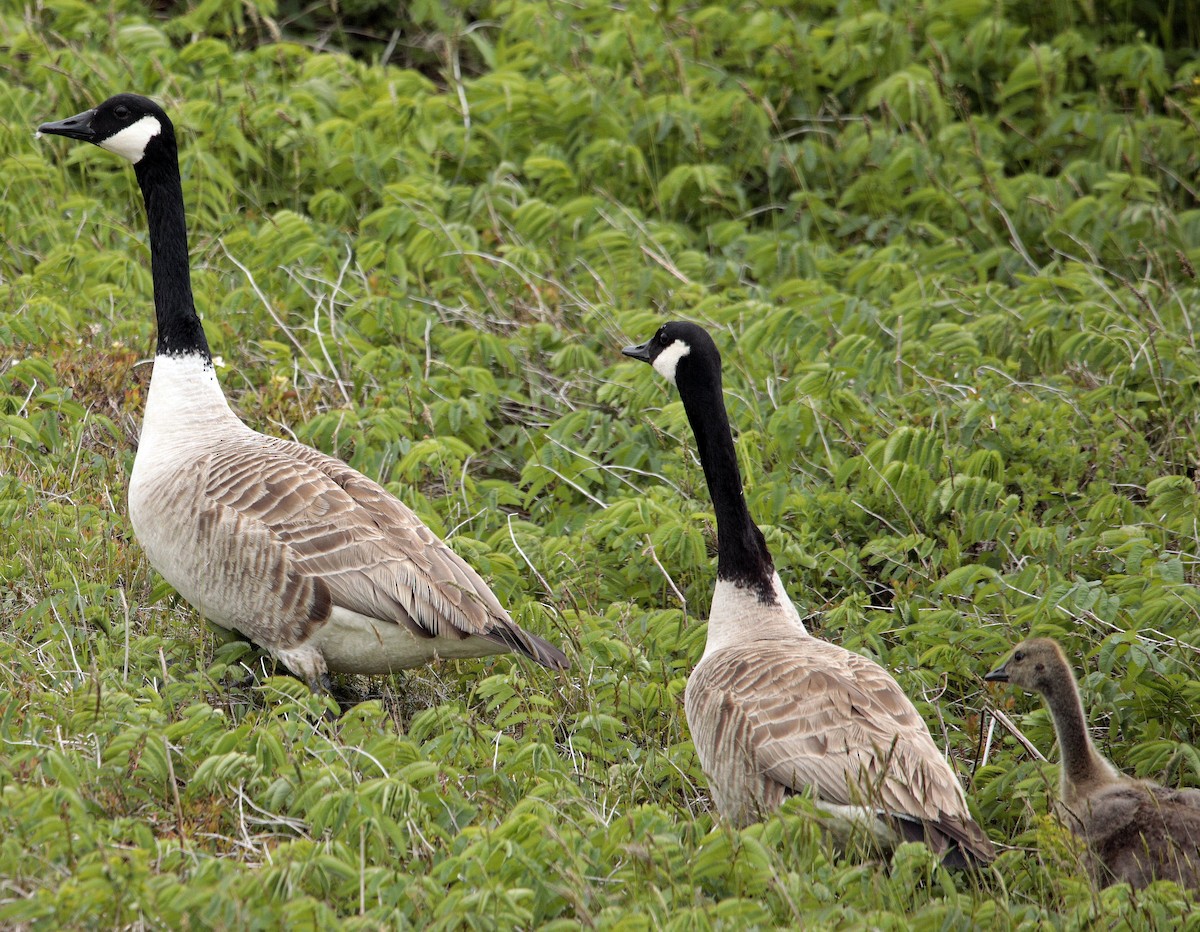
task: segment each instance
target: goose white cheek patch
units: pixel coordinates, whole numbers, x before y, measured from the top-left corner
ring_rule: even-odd
[[[134,123],[106,139],[97,143],[100,147],[125,158],[135,164],[143,157],[149,141],[161,132],[162,127],[158,119],[151,115],[146,115]]]
[[[676,381],[676,372],[679,361],[690,353],[690,345],[680,340],[676,340],[654,359],[652,364],[654,369],[674,385]]]

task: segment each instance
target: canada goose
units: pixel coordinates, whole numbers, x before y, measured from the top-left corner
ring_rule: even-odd
[[[994,847],[970,814],[963,791],[920,716],[892,676],[870,659],[810,636],[784,590],[763,536],[747,509],[723,396],[720,352],[707,332],[693,323],[675,322],[664,325],[644,344],[624,348],[623,354],[648,363],[677,387],[694,434],[716,518],[718,541],[717,578],[703,656],[688,680],[685,697],[686,718],[718,812],[730,822],[742,826],[775,809],[786,795],[811,788],[818,807],[836,817],[835,826],[849,826],[887,844],[922,839],[950,865],[985,864],[994,859]]]
[[[40,126],[38,134],[54,134],[93,143],[132,161],[147,212],[158,342],[141,434],[130,481],[129,512],[134,532],[153,567],[211,622],[251,639],[317,690],[328,687],[328,671],[381,674],[442,658],[462,658],[517,651],[550,668],[565,669],[569,662],[559,649],[517,627],[479,575],[388,491],[338,460],[303,445],[252,431],[231,411],[216,378],[209,347],[192,298],[184,204],[173,124],[159,105],[141,96],[120,94],[74,117]]]
[[[1200,789],[1174,790],[1123,775],[1096,750],[1089,735],[1078,687],[1070,666],[1059,644],[1047,637],[1024,641],[1015,647],[1006,662],[984,676],[987,681],[1008,682],[1042,695],[1053,717],[1061,755],[1060,800],[1055,809],[1072,830],[1086,840],[1093,854],[1092,872],[1101,883],[1127,882],[1140,889],[1156,879],[1169,879],[1186,886],[1200,888]]]

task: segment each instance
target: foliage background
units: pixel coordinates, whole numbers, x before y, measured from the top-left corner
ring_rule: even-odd
[[[1033,632],[1059,637],[1078,665],[1097,741],[1128,773],[1200,786],[1200,649],[1197,300],[1200,257],[1200,25],[1194,5],[1012,0],[830,0],[722,5],[487,0],[343,3],[333,15],[286,0],[194,0],[162,5],[49,0],[0,10],[0,210],[8,248],[0,254],[0,737],[0,925],[44,927],[273,926],[680,927],[1178,926],[1196,905],[1172,885],[1094,892],[1046,807],[1056,778],[987,713],[996,707],[1052,758],[1053,727],[1035,700],[985,688],[981,677],[1013,641]],[[124,498],[154,343],[141,195],[127,166],[89,147],[33,139],[32,130],[125,89],[159,95],[180,131],[198,303],[231,400],[250,424],[319,446],[387,484],[482,571],[522,624],[566,645],[576,667],[562,677],[502,658],[347,684],[367,698],[336,722],[290,677],[245,678],[255,652],[219,641],[145,564],[125,522]],[[991,837],[1013,847],[982,877],[949,875],[914,845],[886,864],[836,857],[797,803],[740,833],[715,825],[681,711],[682,686],[701,648],[713,572],[714,524],[683,412],[671,388],[617,352],[672,316],[701,320],[716,331],[750,504],[811,629],[894,670],[954,762]]]

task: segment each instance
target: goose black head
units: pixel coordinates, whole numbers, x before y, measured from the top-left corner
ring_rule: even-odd
[[[39,134],[53,134],[89,142],[123,157],[136,165],[149,153],[159,147],[174,144],[174,134],[172,125],[162,108],[149,99],[138,95],[124,93],[113,96],[96,107],[64,120],[42,124],[39,128]]]
[[[707,367],[720,373],[720,353],[711,337],[703,328],[690,322],[676,321],[664,325],[647,341],[639,345],[626,347],[621,351],[625,355],[648,363],[660,374],[676,385],[680,385],[680,377]]]
[[[1018,644],[1003,664],[985,675],[986,681],[1011,683],[1029,691],[1050,695],[1059,691],[1065,677],[1072,677],[1069,664],[1059,645],[1054,640],[1046,638],[1035,638]]]

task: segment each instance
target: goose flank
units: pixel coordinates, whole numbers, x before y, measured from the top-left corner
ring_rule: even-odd
[[[872,660],[811,636],[784,590],[764,538],[748,511],[723,396],[720,353],[708,333],[694,323],[676,322],[665,324],[645,343],[623,349],[625,355],[646,362],[677,387],[692,428],[716,518],[718,539],[717,577],[703,656],[687,681],[685,715],[718,812],[736,826],[767,816],[789,794],[810,790],[837,830],[864,833],[891,846],[902,840],[924,840],[950,867],[989,863],[994,857],[994,847],[970,814],[963,791],[920,716],[893,678]]]
[[[218,382],[191,288],[185,212],[174,125],[153,100],[121,93],[74,117],[40,126],[39,132],[93,143],[132,162],[146,207],[158,338],[151,382],[129,489],[129,514],[134,533],[152,566],[209,621],[247,637],[317,689],[328,688],[328,671],[382,674],[443,658],[472,657],[514,651],[556,670],[569,666],[561,650],[516,626],[481,577],[386,489],[334,458],[298,443],[261,434],[246,426],[230,408]]]

